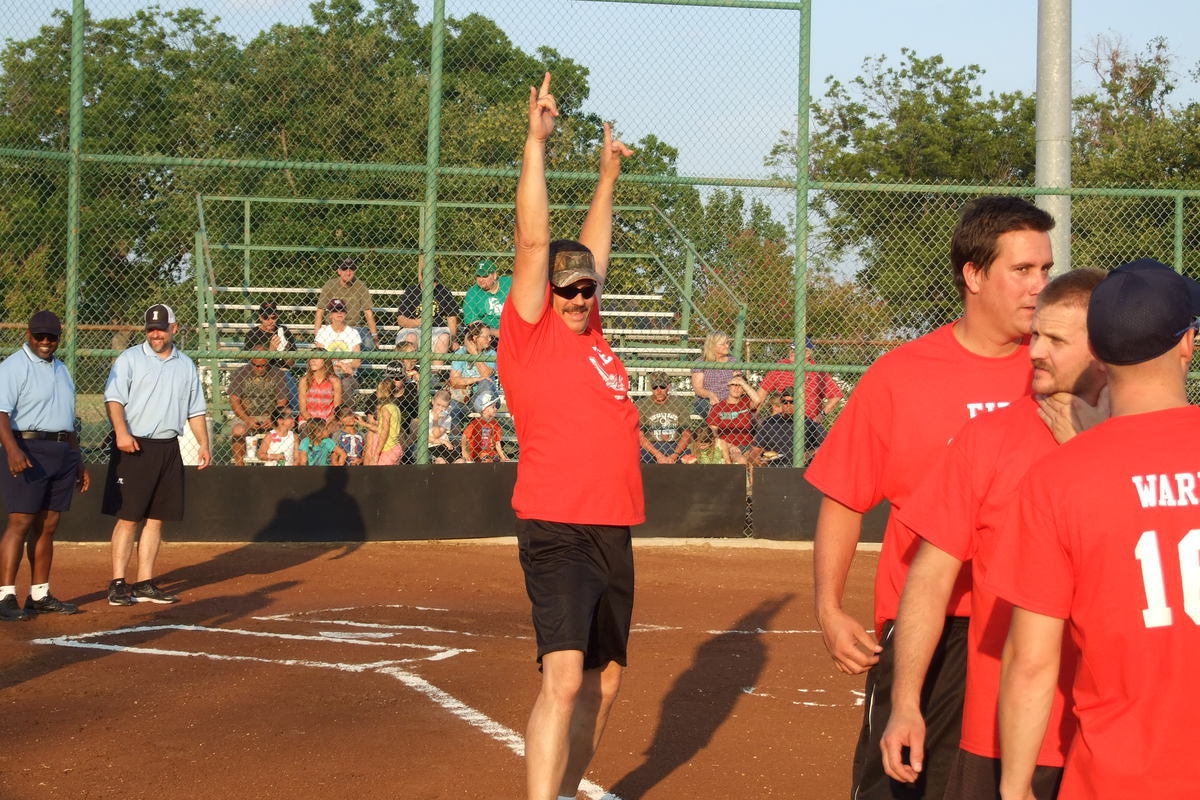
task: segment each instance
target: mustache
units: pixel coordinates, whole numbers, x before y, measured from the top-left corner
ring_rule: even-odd
[[[573,305],[567,305],[563,307],[564,314],[565,313],[586,312],[588,308],[586,304],[575,304]]]
[[[1032,364],[1033,368],[1038,369],[1042,369],[1049,372],[1053,372],[1053,370],[1050,366],[1049,363],[1043,360],[1033,359]]]

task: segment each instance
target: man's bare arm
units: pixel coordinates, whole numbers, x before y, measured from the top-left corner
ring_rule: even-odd
[[[549,206],[545,178],[545,141],[554,130],[554,121],[558,114],[556,102],[550,91],[550,73],[546,72],[540,89],[530,88],[528,129],[516,197],[516,215],[514,272],[509,298],[522,319],[532,324],[540,318],[544,310],[549,273]]]
[[[1004,800],[1026,800],[1033,797],[1031,786],[1034,771],[1049,719],[1055,690],[1059,675],[1064,620],[1039,614],[1017,607],[1014,611],[1008,637],[1002,655],[998,711],[1002,760],[1001,795]]]
[[[915,782],[923,768],[925,731],[920,705],[921,690],[938,641],[943,631],[946,611],[962,562],[934,545],[922,541],[908,573],[895,625],[894,669],[891,715],[881,741],[885,770],[892,778],[905,782]],[[903,764],[902,747],[910,748],[909,764]]]
[[[842,599],[846,581],[861,533],[862,513],[852,510],[826,495],[821,502],[814,542],[814,576],[817,620],[822,630],[824,642],[839,670],[847,674],[862,673],[878,662],[878,654],[881,650],[875,637],[868,633],[862,625],[842,610]]]
[[[604,122],[603,141],[600,156],[599,178],[580,235],[580,240],[592,253],[596,271],[603,279],[606,275],[611,250],[613,198],[621,167],[621,159],[633,154],[620,140],[613,141],[611,125]]]

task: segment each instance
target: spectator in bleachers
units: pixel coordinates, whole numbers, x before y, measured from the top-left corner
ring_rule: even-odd
[[[745,463],[745,457],[753,440],[754,409],[760,405],[762,397],[739,373],[728,381],[728,390],[726,398],[712,404],[707,419],[708,425],[714,428],[714,433],[727,444],[730,457],[733,463]]]
[[[360,422],[356,414],[347,407],[341,407],[338,415],[340,426],[335,437],[337,448],[341,453],[341,465],[354,466],[362,465],[365,451],[365,438],[359,430]]]
[[[378,385],[376,391],[376,437],[378,454],[374,459],[374,464],[380,466],[394,465],[399,464],[404,454],[406,444],[399,407],[396,402],[394,381],[386,377]]]
[[[418,383],[415,377],[410,377],[410,372],[401,364],[393,363],[388,365],[385,375],[392,380],[394,389],[394,398],[399,409],[402,430],[407,434],[411,434],[414,421],[417,417],[419,412],[419,399]],[[411,435],[406,437],[411,442]],[[416,375],[413,369],[412,374]]]
[[[454,449],[450,439],[450,435],[452,431],[451,397],[448,390],[440,390],[433,395],[428,418],[428,434],[429,454],[431,463],[449,463],[459,458]]]
[[[689,446],[691,439],[691,420],[692,404],[684,398],[671,395],[669,377],[663,372],[655,372],[648,375],[652,394],[637,401],[640,420],[641,457],[642,463],[677,463]]]
[[[432,326],[432,351],[436,353],[449,353],[452,342],[457,334],[458,322],[460,317],[457,302],[452,293],[439,281],[435,279],[433,293]],[[418,267],[418,282],[406,288],[400,301],[397,322],[401,328],[397,334],[397,345],[409,340],[415,345],[419,345],[422,310],[422,289],[421,285],[423,269]]]
[[[693,370],[691,378],[692,386],[695,397],[694,413],[702,418],[706,419],[711,405],[726,398],[728,394],[728,384],[734,374],[733,369],[711,368]],[[730,337],[723,332],[715,331],[706,336],[702,349],[702,360],[708,362],[732,361]]]
[[[467,289],[463,305],[463,318],[466,325],[480,321],[498,334],[502,309],[511,287],[512,280],[511,276],[498,277],[497,264],[485,258],[477,263],[475,285]]]
[[[345,324],[354,327],[359,334],[361,351],[375,350],[378,336],[371,295],[365,284],[357,278],[357,262],[351,257],[341,259],[335,263],[336,276],[327,281],[321,288],[313,328],[314,336],[320,331],[329,303],[336,299],[340,299],[346,307]]]
[[[454,403],[455,423],[457,427],[469,408],[473,397],[482,393],[498,395],[498,387],[495,378],[495,362],[455,360],[452,364],[448,383]],[[467,325],[464,330],[463,344],[455,354],[490,354],[494,357],[495,351],[491,349],[492,337],[490,328],[478,320]]]
[[[278,352],[295,351],[297,347],[296,340],[289,327],[283,324],[280,320],[277,304],[271,300],[261,303],[258,313],[258,322],[246,335],[243,349],[251,351],[271,351]],[[289,359],[271,359],[271,365],[283,371],[283,377],[288,390],[288,403],[293,408],[298,408],[298,382],[295,372],[296,362]]]
[[[335,424],[333,420],[314,419],[305,423],[303,427],[303,436],[299,445],[299,464],[307,466],[331,466],[331,458],[337,446],[332,434],[335,429]]]
[[[322,326],[317,333],[314,346],[319,349],[340,353],[361,351],[363,340],[359,331],[346,323],[348,313],[346,303],[339,298],[334,298],[328,305],[328,323]],[[332,364],[332,372],[342,384],[342,402],[353,407],[358,386],[356,376],[357,370],[362,363],[360,359],[335,359]]]
[[[337,408],[342,405],[342,383],[330,373],[327,359],[318,356],[307,360],[307,371],[300,381],[299,387],[300,407],[300,419],[305,420],[317,418],[322,419],[330,419]]]
[[[462,460],[467,463],[491,463],[509,460],[503,449],[503,430],[495,418],[500,400],[498,395],[487,393],[479,393],[474,400],[474,407],[480,415],[469,423],[463,433],[461,441]]]
[[[393,396],[395,390],[393,381],[385,376],[376,386],[375,391],[364,400],[363,407],[363,418],[360,423],[361,427],[367,431],[364,442],[364,465],[374,466],[380,451],[380,441],[378,435],[378,410],[381,405],[389,401]]]
[[[272,412],[281,407],[288,405],[288,392],[283,371],[264,358],[254,358],[247,364],[240,367],[231,374],[229,388],[229,399],[231,408],[238,420],[231,429],[233,463],[238,466],[245,466],[246,436],[262,436],[273,427]]]
[[[258,457],[266,466],[293,466],[299,462],[299,442],[295,432],[296,420],[294,412],[289,408],[276,408],[272,413],[273,429],[263,436],[259,444]]]
[[[710,427],[706,424],[701,424],[696,426],[693,432],[690,455],[685,456],[681,459],[684,463],[703,464],[732,464],[727,444],[718,438]]]
[[[823,441],[826,433],[824,419],[833,412],[844,397],[844,392],[830,373],[809,371],[805,376],[805,433],[806,459],[810,458]],[[794,383],[794,373],[790,370],[772,370],[765,375],[760,387],[762,391],[772,392],[792,387]],[[807,364],[816,364],[813,354],[814,344],[810,336],[806,339],[805,358]],[[794,364],[794,343],[788,356],[779,363]]]
[[[791,466],[793,450],[792,446],[794,406],[793,389],[789,387],[778,393],[771,393],[763,404],[764,409],[769,408],[770,414],[761,417],[755,422],[752,444],[745,461],[752,466]]]

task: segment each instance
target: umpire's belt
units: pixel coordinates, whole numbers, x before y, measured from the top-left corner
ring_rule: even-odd
[[[72,431],[49,432],[45,431],[18,431],[13,433],[21,439],[32,440],[46,440],[73,443],[76,441],[76,434]]]

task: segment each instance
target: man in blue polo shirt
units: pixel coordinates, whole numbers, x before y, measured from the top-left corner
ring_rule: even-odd
[[[199,444],[198,469],[204,469],[210,461],[203,390],[193,361],[172,345],[178,328],[172,308],[158,303],[145,312],[146,342],[127,349],[114,361],[103,394],[115,436],[101,511],[118,518],[112,534],[113,578],[108,589],[109,605],[131,605],[137,602],[176,603],[179,598],[160,589],[152,580],[164,522],[182,520],[184,508],[184,472],[177,439],[187,424]],[[144,523],[138,547],[138,581],[130,585],[124,581],[138,525]]]
[[[75,428],[75,386],[64,364],[54,357],[62,331],[58,317],[50,311],[37,311],[30,320],[24,346],[0,363],[0,441],[8,468],[0,473],[0,484],[9,518],[0,545],[0,621],[22,620],[34,613],[78,614],[78,607],[55,598],[49,591],[49,577],[53,554],[53,538],[61,513],[69,509],[75,486],[86,492],[91,481],[82,464]],[[18,606],[15,585],[23,548],[27,539],[31,573],[31,586],[24,610]]]

